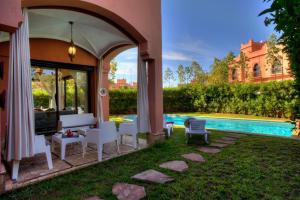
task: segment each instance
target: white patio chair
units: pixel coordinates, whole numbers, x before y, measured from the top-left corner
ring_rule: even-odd
[[[119,155],[120,151],[119,148],[118,135],[116,127],[115,122],[110,121],[108,122],[102,122],[99,129],[91,129],[86,132],[86,138],[84,144],[84,149],[83,156],[85,155],[88,142],[89,143],[95,144],[97,145],[98,157],[98,161],[102,161],[103,157],[103,148],[104,144],[114,142],[115,140],[117,148],[117,152]]]
[[[200,120],[193,119],[189,120],[189,127],[185,129],[186,141],[186,143],[188,143],[190,137],[191,139],[192,135],[204,135],[206,144],[207,143],[209,143],[208,138],[208,133],[205,129],[205,125],[206,121],[204,120]]]
[[[49,170],[53,169],[53,165],[52,161],[51,150],[50,144],[48,144],[47,145],[46,140],[44,135],[35,135],[34,151],[34,155],[42,153],[44,153],[46,154],[47,162]],[[13,163],[12,178],[12,180],[16,181],[18,177],[19,167],[19,165],[20,161],[15,161],[14,159]]]
[[[171,123],[167,123],[164,118],[163,123],[163,128],[167,130],[168,136],[169,138],[173,132],[173,124]]]
[[[137,148],[138,144],[138,131],[137,122],[137,118],[136,118],[132,121],[134,122],[126,122],[120,123],[119,129],[118,133],[119,133],[120,140],[122,145],[123,139],[123,135],[128,135],[132,136],[132,144],[135,149]]]

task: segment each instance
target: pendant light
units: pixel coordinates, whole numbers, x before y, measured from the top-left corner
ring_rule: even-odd
[[[72,62],[74,58],[76,53],[76,49],[75,45],[73,41],[73,23],[71,20],[69,23],[71,27],[71,40],[70,45],[68,49],[68,53],[71,60]]]

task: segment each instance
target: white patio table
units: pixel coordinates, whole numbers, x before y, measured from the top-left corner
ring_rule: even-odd
[[[60,156],[61,160],[63,160],[65,159],[65,155],[66,145],[68,144],[81,142],[82,147],[84,153],[84,147],[85,137],[81,135],[78,136],[80,137],[77,137],[63,138],[61,133],[56,133],[56,134],[52,136],[52,152],[53,152],[55,147],[54,142],[60,144],[61,148]]]

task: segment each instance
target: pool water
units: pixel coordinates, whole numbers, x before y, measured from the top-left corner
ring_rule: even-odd
[[[260,121],[262,120],[243,120],[235,119],[215,118],[196,117],[192,117],[198,119],[206,120],[206,129],[215,129],[223,131],[229,131],[240,132],[270,135],[288,137],[292,137],[292,130],[294,126],[293,124],[286,122]],[[188,118],[191,118],[191,116],[173,115],[165,114],[164,117],[166,122],[173,122],[177,125],[183,125],[185,120]],[[129,115],[124,118],[130,120],[134,118],[134,115]]]

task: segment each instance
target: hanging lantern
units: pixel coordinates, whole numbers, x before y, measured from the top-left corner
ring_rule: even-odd
[[[73,61],[73,57],[74,59],[76,53],[76,49],[75,45],[73,41],[73,23],[71,20],[69,23],[71,26],[71,40],[70,45],[68,49],[68,53],[71,60],[72,61]]]

